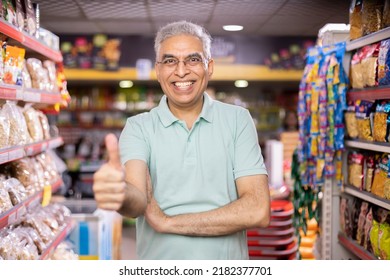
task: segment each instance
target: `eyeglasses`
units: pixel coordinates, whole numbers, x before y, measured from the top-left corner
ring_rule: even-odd
[[[180,62],[183,62],[186,67],[192,67],[194,68],[208,61],[206,59],[205,61],[202,57],[196,56],[190,56],[182,60],[180,60],[174,57],[168,57],[160,61],[155,62],[162,65],[162,66],[167,68],[170,69],[176,68]]]

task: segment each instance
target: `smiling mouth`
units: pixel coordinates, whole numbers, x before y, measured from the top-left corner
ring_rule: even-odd
[[[194,84],[194,81],[188,81],[186,82],[174,82],[173,85],[178,88],[180,89],[184,89],[188,88]]]

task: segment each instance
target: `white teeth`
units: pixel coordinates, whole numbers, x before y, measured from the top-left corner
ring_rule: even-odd
[[[193,83],[191,82],[176,82],[175,85],[176,87],[185,88],[183,87],[188,87]]]

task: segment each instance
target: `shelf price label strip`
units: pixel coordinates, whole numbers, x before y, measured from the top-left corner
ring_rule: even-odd
[[[61,103],[62,98],[60,93],[51,93],[36,89],[24,89],[20,86],[3,84],[0,87],[0,99],[9,100],[17,100],[34,103],[52,104]]]
[[[41,194],[37,193],[28,198],[24,201],[16,205],[12,208],[5,212],[1,214],[0,215],[0,229],[1,229],[15,223],[16,222],[23,216],[24,216],[26,212],[28,207],[35,202],[40,199],[40,195]]]
[[[16,146],[8,148],[0,149],[0,164],[2,164],[16,160],[22,158],[26,156],[33,156],[49,149],[54,149],[64,144],[62,137],[58,137],[56,138],[36,143],[28,144],[24,146]]]

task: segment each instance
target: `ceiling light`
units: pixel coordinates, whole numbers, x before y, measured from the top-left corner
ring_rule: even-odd
[[[133,82],[129,80],[123,80],[122,82],[121,80],[119,84],[120,88],[131,88],[133,86]]]
[[[239,31],[243,30],[243,26],[239,25],[224,25],[223,28],[224,30],[229,31]]]
[[[248,87],[248,81],[244,80],[236,80],[234,83],[235,87],[240,88],[244,88]]]

